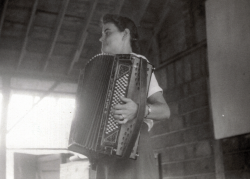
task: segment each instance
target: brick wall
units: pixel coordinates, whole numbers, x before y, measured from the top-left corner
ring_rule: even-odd
[[[209,98],[209,78],[207,62],[206,32],[205,11],[204,0],[195,0],[191,1],[185,0],[179,0],[177,4],[172,3],[161,30],[156,38],[159,47],[158,62],[154,61],[155,52],[151,49],[150,54],[148,54],[149,59],[153,59],[152,64],[159,64],[155,72],[160,85],[164,90],[164,96],[170,107],[171,111],[171,115],[170,119],[163,122],[157,122],[151,132],[152,138],[152,142],[156,152],[161,153],[162,159],[162,173],[164,179],[246,179],[250,178],[250,138],[249,134],[243,135],[221,140],[215,140],[214,137],[212,121],[210,113]]]

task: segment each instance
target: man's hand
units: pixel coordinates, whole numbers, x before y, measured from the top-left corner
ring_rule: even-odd
[[[115,118],[117,123],[122,124],[124,124],[131,120],[135,118],[137,113],[138,107],[138,106],[134,101],[129,98],[126,98],[121,96],[120,98],[123,103],[124,101],[124,104],[116,104],[113,108],[112,110],[114,118]]]

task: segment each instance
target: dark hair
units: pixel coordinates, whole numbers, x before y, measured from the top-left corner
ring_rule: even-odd
[[[140,49],[138,41],[139,40],[139,36],[136,25],[135,24],[132,20],[127,17],[122,16],[115,14],[107,14],[102,17],[101,22],[103,24],[109,23],[113,23],[120,31],[124,31],[126,28],[130,30],[130,40],[132,51],[135,53],[140,53]]]

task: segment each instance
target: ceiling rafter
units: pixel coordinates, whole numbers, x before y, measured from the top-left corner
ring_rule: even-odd
[[[46,71],[48,65],[50,61],[50,59],[52,55],[53,51],[55,47],[56,41],[58,37],[60,31],[64,18],[69,2],[69,0],[64,0],[62,3],[62,7],[57,18],[56,27],[53,32],[52,40],[50,46],[50,47],[47,54],[45,58],[45,63],[43,68],[43,72]]]
[[[7,8],[9,0],[5,0],[4,5],[4,7],[1,15],[0,26],[0,37],[1,35],[1,34],[3,26],[4,20],[6,13]]]
[[[116,9],[115,12],[115,14],[120,14],[122,8],[124,4],[125,0],[122,0],[118,1],[118,2],[115,9]]]
[[[33,3],[32,11],[29,21],[25,36],[24,41],[22,45],[22,49],[19,57],[17,65],[17,69],[19,68],[23,60],[24,56],[26,52],[27,43],[29,38],[30,31],[34,21],[37,8],[38,4],[38,1],[40,0],[35,0],[34,5]]]
[[[140,22],[149,4],[150,0],[143,0],[144,3],[142,4],[140,9],[139,14],[136,18],[135,21],[136,24],[140,24]]]
[[[87,32],[83,34],[82,34],[80,39],[76,50],[74,54],[73,60],[71,62],[69,67],[67,71],[67,75],[69,75],[73,68],[75,63],[79,61],[80,56],[84,45],[87,37],[88,36],[88,32]]]
[[[154,31],[153,29],[153,34],[151,38],[148,42],[147,51],[145,52],[149,53],[151,47],[154,40],[154,37],[155,39],[161,29],[163,24],[165,20],[167,15],[168,15],[169,11],[169,7],[168,7],[170,3],[170,0],[168,0],[164,5],[163,10],[164,8],[163,14],[162,14],[160,19],[156,25],[155,26]]]
[[[88,36],[88,32],[87,31],[88,27],[93,15],[96,8],[96,6],[98,2],[98,0],[96,0],[90,5],[90,9],[89,12],[87,16],[88,17],[83,26],[83,30],[82,28],[80,39],[78,43],[77,48],[74,54],[72,61],[71,60],[70,65],[67,71],[67,75],[69,75],[72,70],[75,63],[78,62],[83,48],[87,37]]]

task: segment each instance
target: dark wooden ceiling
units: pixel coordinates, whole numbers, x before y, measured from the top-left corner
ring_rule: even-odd
[[[84,67],[87,61],[93,56],[100,53],[100,44],[99,39],[101,35],[100,20],[101,16],[106,13],[117,13],[128,16],[134,20],[138,26],[141,36],[140,42],[145,46],[156,33],[162,16],[166,11],[166,4],[170,1],[166,0],[5,0],[1,2],[0,37],[0,75],[10,75],[14,77],[19,77],[43,79],[44,78],[57,81],[65,81],[76,82],[79,74],[79,69]]]

